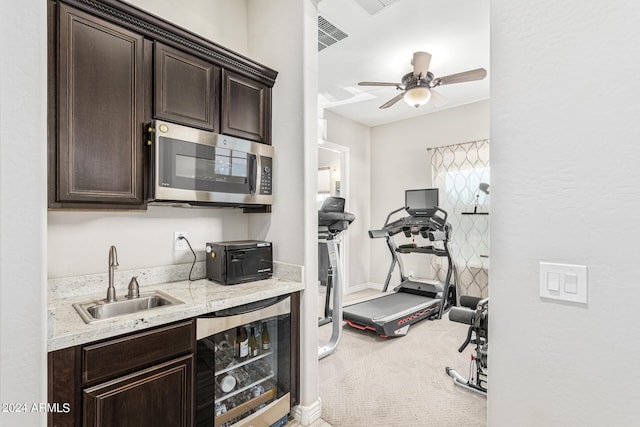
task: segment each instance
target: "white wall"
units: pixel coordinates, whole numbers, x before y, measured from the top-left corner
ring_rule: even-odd
[[[278,71],[278,76],[272,92],[272,143],[274,150],[273,192],[275,196],[271,215],[252,215],[249,220],[249,230],[251,234],[274,242],[274,258],[299,265],[304,265],[304,146],[303,71],[302,6],[291,7],[286,0],[267,2],[249,0],[248,31],[248,50],[251,58]]]
[[[346,202],[346,210],[354,214],[357,218],[348,229],[348,278],[344,278],[346,282],[345,292],[369,282],[370,258],[370,240],[367,233],[370,228],[370,207],[371,189],[370,185],[371,173],[371,136],[370,128],[329,111],[324,111],[323,115],[327,125],[327,141],[340,145],[348,147],[350,163],[348,168],[349,176],[340,178],[349,180],[349,198]]]
[[[314,0],[272,0],[268,2],[261,0],[248,0],[248,50],[251,57],[277,70],[279,74],[273,92],[273,145],[275,150],[274,169],[274,202],[272,214],[251,216],[249,223],[250,235],[263,235],[274,242],[274,255],[277,259],[297,264],[304,265],[305,289],[302,293],[301,307],[300,404],[294,415],[305,425],[319,417],[321,412],[318,381],[317,288],[317,210],[315,202],[317,183],[316,179],[317,157],[316,143],[317,131],[317,9]]]
[[[404,205],[405,189],[432,188],[431,169],[431,155],[427,148],[454,144],[489,138],[489,101],[481,101],[459,107],[449,109],[415,118],[378,126],[371,129],[371,228],[378,229],[383,226],[387,216],[390,212]],[[371,269],[370,282],[384,284],[391,259],[388,249],[383,239],[378,239],[371,242]],[[430,261],[420,254],[411,254],[403,257],[406,275],[413,271],[417,277],[430,277]],[[400,283],[397,266],[390,285],[390,289]],[[397,235],[396,241],[399,245],[404,242],[404,236]],[[396,219],[403,216],[403,211],[392,217]],[[401,104],[397,108],[407,107]]]
[[[0,426],[46,426],[46,413],[31,412],[31,405],[46,401],[46,154],[46,1],[24,2],[0,2],[0,111],[0,403],[23,403],[27,405],[27,413],[0,412]]]
[[[637,426],[640,412],[637,400],[640,369],[637,359],[640,348],[638,305],[640,298],[640,266],[638,259],[640,200],[640,123],[640,82],[639,78],[640,2],[587,0],[516,2],[508,0],[491,1],[491,165],[492,171],[490,368],[489,423],[492,427],[523,426]],[[588,306],[576,306],[543,301],[538,296],[538,261],[588,265]]]
[[[149,206],[147,211],[136,212],[90,211],[85,212],[53,211],[48,212],[48,278],[55,278],[87,274],[106,273],[109,247],[115,245],[118,252],[119,270],[126,270],[193,262],[192,251],[173,251],[174,231],[187,232],[187,239],[196,253],[198,262],[205,259],[205,243],[210,242],[247,239],[248,233],[247,215],[240,210],[229,208],[183,208],[160,206]]]
[[[126,2],[199,35],[200,36],[243,55],[247,55],[247,0],[127,0]]]

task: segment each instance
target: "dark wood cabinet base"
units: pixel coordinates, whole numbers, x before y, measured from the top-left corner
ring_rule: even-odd
[[[63,349],[48,353],[48,403],[68,404],[69,412],[49,412],[48,423],[50,427],[109,426],[165,426],[190,427],[193,415],[193,356],[195,344],[195,326],[192,320],[182,322],[95,343]]]

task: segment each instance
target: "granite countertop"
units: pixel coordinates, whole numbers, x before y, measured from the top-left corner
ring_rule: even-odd
[[[287,278],[273,278],[240,284],[224,286],[205,279],[190,281],[186,280],[152,284],[147,286],[140,282],[140,292],[161,291],[183,302],[182,304],[156,308],[108,320],[103,320],[87,325],[72,306],[73,303],[104,300],[106,289],[98,294],[69,296],[53,294],[50,290],[49,301],[49,329],[48,352],[124,334],[194,317],[215,311],[303,290],[304,286],[299,277]],[[120,289],[116,295],[121,296],[126,295],[126,290]]]

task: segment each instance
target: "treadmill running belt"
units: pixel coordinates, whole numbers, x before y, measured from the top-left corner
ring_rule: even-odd
[[[401,316],[407,312],[417,311],[436,304],[441,300],[428,297],[405,293],[390,293],[377,298],[350,305],[344,307],[343,312],[344,319],[351,320],[364,325],[370,325],[377,320],[392,316]]]

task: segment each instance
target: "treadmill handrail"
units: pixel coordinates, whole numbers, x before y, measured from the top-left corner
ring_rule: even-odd
[[[389,214],[386,219],[384,224],[383,228],[387,226],[389,223],[390,217],[396,213],[400,212],[400,211],[408,209],[408,206],[402,206],[402,207],[395,210],[390,213]]]
[[[443,216],[442,218],[434,214],[430,219],[430,222],[440,229],[444,231],[446,226],[448,217],[448,213],[444,210],[437,206],[436,207],[435,206],[436,212],[440,212],[444,215]],[[433,218],[435,217],[436,219]]]
[[[384,238],[389,237],[389,233],[385,230],[369,230],[368,233],[370,238],[374,239],[375,238]]]

